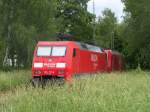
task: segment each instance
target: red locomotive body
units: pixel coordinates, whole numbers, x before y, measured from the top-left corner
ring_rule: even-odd
[[[107,58],[108,62],[107,71],[111,72],[112,71],[122,71],[123,69],[123,59],[122,55],[118,52],[110,50],[105,50],[105,51],[107,54]]]
[[[65,80],[70,80],[73,75],[88,73],[102,72],[116,70],[121,70],[122,68],[121,55],[116,54],[110,50],[102,50],[101,48],[94,46],[82,43],[71,41],[55,41],[51,42],[39,42],[34,52],[34,55],[32,67],[32,77],[33,79],[37,78],[42,79],[54,77],[61,77],[67,79]]]

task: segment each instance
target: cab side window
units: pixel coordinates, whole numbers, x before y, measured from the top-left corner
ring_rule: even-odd
[[[76,49],[75,47],[73,50],[73,57],[76,57],[77,54]]]

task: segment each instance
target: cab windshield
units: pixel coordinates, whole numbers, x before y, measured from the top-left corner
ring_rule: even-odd
[[[37,56],[65,56],[66,52],[66,46],[39,46],[37,50]]]

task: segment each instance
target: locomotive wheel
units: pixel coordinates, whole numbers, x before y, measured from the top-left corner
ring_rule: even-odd
[[[33,80],[32,78],[32,83],[33,87],[36,87],[34,88],[39,87],[42,85],[40,84],[42,84],[40,79],[38,78],[34,78]]]
[[[45,88],[47,85],[54,86],[52,85],[56,85],[60,86],[65,84],[65,81],[61,78],[56,78],[46,79],[42,78],[44,79],[39,78],[35,78],[31,80],[32,86],[36,88],[39,87]]]

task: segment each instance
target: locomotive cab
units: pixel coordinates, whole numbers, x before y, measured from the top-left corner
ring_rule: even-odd
[[[67,42],[39,42],[34,52],[34,55],[32,67],[32,78],[34,79],[36,78],[49,79],[53,77],[58,78],[64,78],[68,77],[68,74],[72,75],[71,74],[71,61],[68,61],[72,59],[73,55],[76,55],[74,50],[69,47]]]

